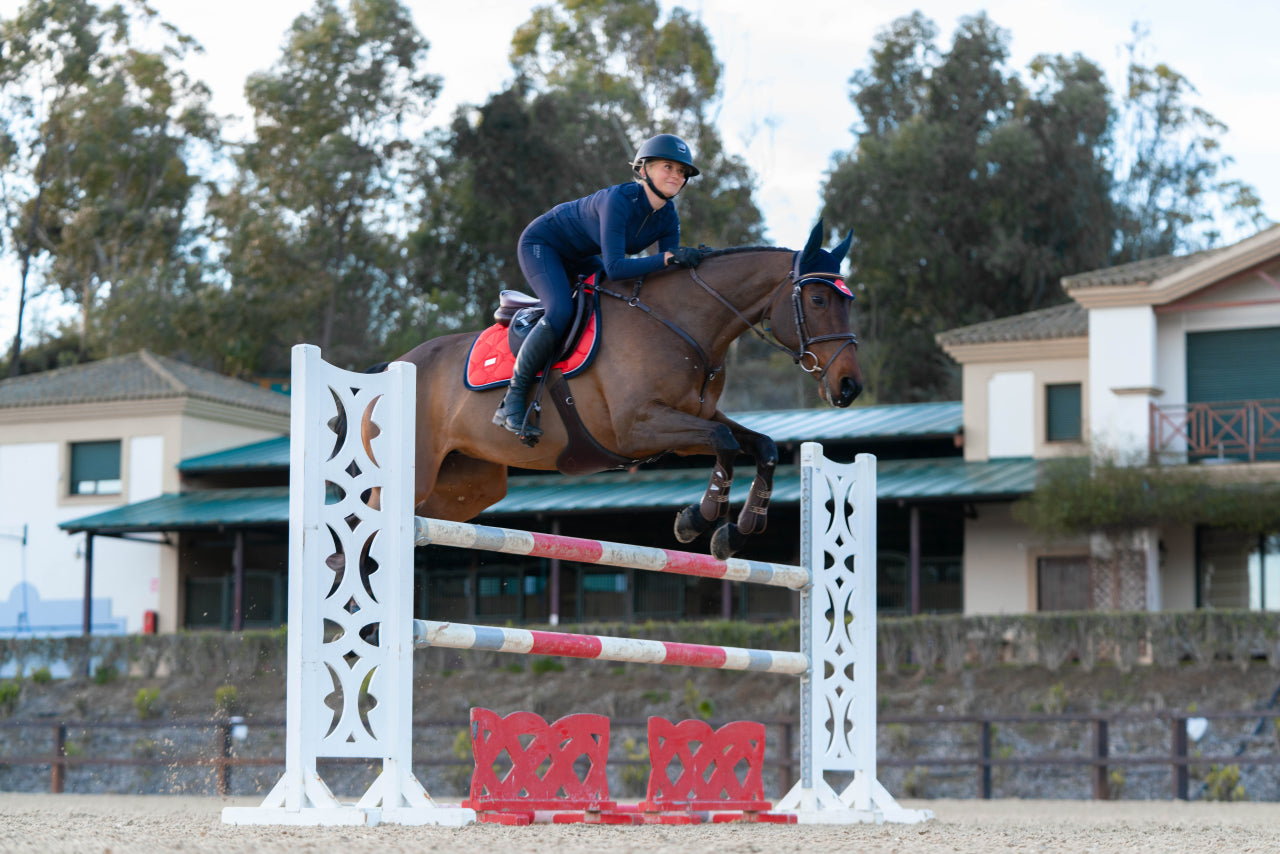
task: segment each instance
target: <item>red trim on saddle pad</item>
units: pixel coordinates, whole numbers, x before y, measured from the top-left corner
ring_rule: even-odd
[[[508,327],[498,324],[494,324],[481,332],[473,344],[467,358],[464,377],[464,383],[469,390],[477,391],[508,385],[514,369],[515,359],[508,345]],[[590,363],[598,348],[599,312],[597,307],[572,352],[563,360],[556,363],[553,367],[561,370],[566,377],[571,377],[584,370]]]

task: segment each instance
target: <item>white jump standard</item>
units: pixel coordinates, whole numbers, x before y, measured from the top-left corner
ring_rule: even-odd
[[[414,365],[396,362],[381,374],[350,373],[325,363],[315,346],[299,345],[293,349],[290,481],[290,541],[285,773],[260,806],[223,809],[223,822],[235,824],[466,824],[475,820],[474,811],[434,803],[411,771],[412,655],[415,644],[787,674],[800,676],[801,738],[799,781],[773,809],[796,814],[800,823],[917,822],[933,817],[929,810],[904,810],[876,780],[875,531],[875,457],[863,454],[852,465],[827,461],[816,443],[802,445],[801,567],[666,551],[413,517],[414,447]],[[783,586],[801,590],[801,652],[756,650],[412,620],[414,542],[558,557],[576,561]],[[318,773],[318,759],[352,757],[381,761],[382,772],[357,803],[340,803]],[[366,414],[375,427],[369,455],[360,440],[360,425]],[[833,771],[853,780],[838,794],[825,777]],[[375,486],[381,490],[380,510],[373,510],[361,499]]]

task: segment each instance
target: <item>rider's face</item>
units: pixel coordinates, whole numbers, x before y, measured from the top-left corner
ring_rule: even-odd
[[[681,190],[687,180],[687,169],[685,165],[671,160],[661,159],[650,159],[645,164],[645,169],[648,176],[655,186],[667,196],[673,196]]]

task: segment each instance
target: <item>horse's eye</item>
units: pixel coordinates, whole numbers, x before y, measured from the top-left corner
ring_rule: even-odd
[[[827,299],[825,295],[820,293],[816,293],[811,295],[810,299],[813,304],[818,307],[825,307],[827,303]]]

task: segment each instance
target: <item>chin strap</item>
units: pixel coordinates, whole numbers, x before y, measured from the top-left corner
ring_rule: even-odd
[[[674,194],[669,196],[658,190],[647,173],[647,161],[634,171],[637,178],[642,178],[644,183],[657,195],[665,201],[670,201],[675,198]]]

